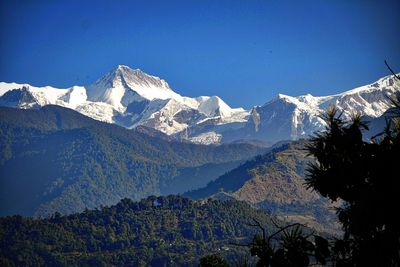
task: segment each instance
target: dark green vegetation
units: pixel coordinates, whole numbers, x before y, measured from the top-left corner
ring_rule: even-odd
[[[271,219],[262,212],[253,210],[249,205],[234,201],[201,200],[197,202],[181,197],[151,197],[137,203],[125,199],[115,206],[63,217],[57,213],[52,218],[37,220],[17,216],[0,219],[1,265],[131,265],[138,266],[148,264],[155,266],[196,265],[201,256],[218,251],[219,256],[212,254],[203,258],[203,264],[226,266],[222,257],[231,260],[237,248],[225,251],[223,247],[233,242],[248,245],[251,255],[257,255],[257,266],[307,266],[311,263],[326,263],[338,266],[399,266],[400,244],[399,218],[395,212],[400,197],[397,162],[400,151],[399,106],[392,110],[392,117],[384,132],[368,141],[363,140],[363,130],[367,128],[357,115],[352,122],[343,122],[333,109],[327,116],[327,131],[316,135],[310,142],[302,141],[282,145],[263,155],[250,160],[212,182],[206,188],[187,193],[197,198],[207,197],[241,199],[280,215],[289,216],[289,220],[309,224],[307,216],[315,218],[326,226],[331,216],[327,209],[327,199],[334,201],[339,200],[338,217],[346,233],[342,239],[330,240],[308,231],[302,233],[303,226],[296,224],[291,226],[269,225]],[[6,138],[1,143],[3,156],[2,167],[17,159],[13,170],[24,172],[24,158],[42,163],[42,155],[60,157],[55,151],[62,151],[62,155],[73,145],[73,150],[63,163],[77,166],[89,158],[84,175],[93,165],[101,169],[94,177],[101,177],[102,172],[107,172],[107,177],[113,177],[117,169],[137,170],[123,165],[130,159],[150,164],[146,172],[160,179],[147,182],[160,192],[180,181],[185,181],[185,171],[189,177],[194,169],[198,174],[187,180],[188,184],[196,182],[210,166],[217,173],[225,166],[233,166],[242,160],[237,156],[227,161],[219,158],[220,147],[212,147],[210,155],[195,145],[170,143],[125,129],[120,133],[119,126],[110,136],[108,123],[96,127],[76,125],[77,118],[63,120],[57,112],[41,109],[38,113],[41,117],[35,122],[30,115],[25,128],[18,128],[20,117],[2,120],[2,133]],[[125,180],[113,187],[119,180],[106,180],[102,184],[95,180],[93,184],[87,184],[88,180],[82,179],[87,183],[80,184],[77,199],[85,199],[91,191],[105,185],[109,197],[113,189],[122,190]],[[267,229],[268,233],[254,236],[256,229],[247,223],[253,219],[262,230]],[[141,197],[142,192],[138,191],[139,181],[147,185],[146,180],[133,180],[137,183],[126,191],[139,192],[135,197]],[[79,134],[77,139],[71,132],[86,130],[89,138]],[[318,192],[307,191],[304,185],[308,165],[308,187]],[[62,196],[74,197],[75,189],[67,187],[67,194]],[[163,163],[158,162],[163,151],[168,151]],[[40,173],[41,169],[30,167],[34,174]],[[43,116],[51,117],[42,126]],[[191,159],[187,157],[194,151],[198,154]],[[148,176],[134,174],[135,179]],[[166,170],[170,172],[165,176],[159,174]],[[148,187],[139,187],[149,194]],[[186,146],[193,148],[185,153]],[[138,171],[143,170],[141,165],[137,165]],[[43,182],[38,175],[35,181]],[[80,142],[75,147],[71,141]],[[315,157],[306,157],[309,152]],[[63,189],[64,181],[58,186]]]
[[[222,191],[238,197],[247,197],[248,202],[257,203],[261,202],[267,199],[276,202],[290,203],[299,199],[303,199],[305,195],[310,195],[302,185],[302,178],[305,174],[305,169],[311,158],[306,158],[306,152],[304,148],[304,142],[298,142],[296,143],[288,143],[274,149],[270,152],[256,157],[248,161],[236,168],[221,176],[216,180],[209,183],[207,187],[192,191],[187,194],[195,198],[204,198]],[[298,195],[289,195],[287,191],[283,187],[287,185],[288,179],[295,183],[293,189],[300,190],[301,197]],[[261,184],[269,184],[262,189],[257,186],[247,189],[255,189],[256,187],[260,189],[258,192],[245,190],[238,191],[249,185],[251,180],[255,180],[254,183]],[[265,194],[271,194],[270,198]]]
[[[200,166],[181,168],[178,175],[167,181],[161,185],[161,194],[165,195],[182,193],[192,189],[195,189],[205,187],[209,182],[214,180],[220,176],[242,164],[243,160],[237,161],[231,161],[224,163],[208,163]]]
[[[216,254],[210,254],[203,256],[200,260],[200,262],[199,267],[229,267],[229,265],[227,261],[223,258]]]
[[[270,229],[275,229],[271,224],[271,218],[261,211],[252,208],[244,202],[211,200],[205,201],[194,201],[187,198],[176,196],[167,197],[150,197],[139,202],[133,202],[128,199],[124,199],[116,205],[111,207],[103,207],[98,210],[87,210],[83,213],[64,216],[57,214],[48,219],[35,219],[18,216],[0,218],[0,266],[112,266],[196,266],[203,255],[216,252],[229,259],[237,251],[235,246],[229,246],[230,250],[224,250],[231,243],[248,243],[258,230],[248,224],[255,219]]]
[[[263,152],[266,149],[246,144],[237,144],[217,146],[209,146],[170,142],[114,125],[93,120],[72,110],[56,106],[46,106],[38,110],[25,110],[0,107],[0,215],[20,214],[29,215],[46,215],[56,212],[69,213],[97,207],[101,205],[111,205],[126,197],[138,200],[150,195],[191,189],[197,177],[187,170],[201,168],[204,164],[209,171],[215,169],[215,177],[205,177],[204,183],[216,177],[241,161]],[[179,181],[179,187],[174,185]]]
[[[256,267],[277,267],[281,266],[300,267],[304,267],[316,265],[324,265],[327,263],[326,258],[330,257],[329,243],[325,238],[315,234],[301,224],[296,223],[284,226],[277,226],[279,230],[269,235],[259,221],[255,224],[260,228],[261,234],[255,236],[249,245],[251,256],[258,256]]]
[[[398,167],[398,158],[400,154],[400,93],[393,102],[396,107],[387,111],[386,126],[382,132],[365,142],[362,130],[368,130],[367,124],[363,122],[360,115],[355,115],[350,122],[343,121],[335,106],[330,108],[324,118],[327,124],[326,131],[316,134],[306,145],[307,151],[317,160],[309,162],[307,169],[306,185],[320,193],[324,197],[333,201],[341,200],[341,204],[337,209],[338,218],[343,227],[344,233],[343,237],[331,239],[311,233],[303,232],[304,226],[298,223],[284,226],[279,226],[272,221],[279,230],[274,233],[267,233],[261,222],[254,220],[256,226],[261,230],[261,234],[255,235],[252,242],[247,245],[252,256],[257,256],[256,267],[270,267],[281,266],[304,267],[317,265],[340,266],[371,266],[396,267],[400,265],[400,218],[395,211],[400,201],[400,185]],[[202,258],[208,260],[213,258]]]
[[[329,202],[313,191],[309,190],[304,186],[307,166],[314,161],[312,157],[307,156],[307,150],[305,149],[306,141],[298,141],[284,144],[261,156],[257,156],[209,183],[206,187],[185,194],[196,199],[211,197],[219,199],[232,199],[243,200],[256,206],[265,209],[272,214],[279,216],[284,216],[287,220],[299,222],[307,224],[321,231],[336,231],[337,227],[333,209],[329,209]]]
[[[368,130],[367,125],[356,115],[351,122],[343,121],[335,108],[331,109],[326,115],[327,131],[316,135],[308,146],[309,152],[319,160],[311,166],[307,180],[308,186],[316,190],[325,197],[334,201],[340,199],[344,201],[344,205],[338,210],[338,218],[344,229],[345,233],[343,239],[336,241],[333,248],[336,262],[341,266],[400,266],[400,218],[397,212],[400,201],[400,174],[399,170],[400,146],[400,94],[397,94],[397,100],[392,102],[397,106],[392,110],[384,131],[370,142],[363,141],[362,130]]]

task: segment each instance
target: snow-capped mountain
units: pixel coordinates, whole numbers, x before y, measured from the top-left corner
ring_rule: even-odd
[[[135,70],[123,65],[120,65],[116,68],[91,85],[87,86],[87,90],[88,100],[95,102],[102,102],[112,105],[117,110],[124,111],[129,104],[133,102],[140,102],[145,100],[164,99],[183,99],[180,95],[171,90],[167,82],[157,77],[149,75],[138,69]]]
[[[118,124],[130,129],[140,126],[159,131],[169,136],[173,139],[184,140],[196,143],[215,144],[250,139],[271,143],[282,140],[295,139],[307,136],[324,127],[324,122],[319,116],[325,109],[334,104],[342,111],[344,118],[349,119],[352,114],[359,113],[373,118],[381,116],[390,106],[389,96],[400,90],[400,82],[395,80],[392,76],[385,77],[372,84],[364,86],[335,95],[317,97],[309,95],[294,97],[280,94],[275,98],[262,106],[258,106],[248,111],[241,108],[231,108],[220,98],[216,96],[185,97],[173,91],[165,80],[149,75],[138,69],[132,69],[124,65],[120,65],[89,86],[74,86],[70,88],[60,89],[48,86],[44,87],[36,87],[28,84],[0,83],[0,106],[6,106],[22,108],[37,108],[50,104],[68,107],[97,120]]]
[[[323,130],[325,125],[324,121],[320,116],[330,105],[336,105],[341,112],[344,119],[349,120],[353,114],[359,114],[373,118],[381,116],[391,105],[389,97],[395,93],[400,91],[400,82],[391,76],[387,76],[371,84],[353,89],[339,94],[327,96],[313,96],[309,94],[295,97],[280,94],[275,98],[262,106],[255,107],[251,110],[249,118],[245,126],[235,131],[232,131],[224,135],[224,140],[228,142],[239,139],[255,139],[270,142],[276,142],[282,140],[293,140],[308,136],[317,131]]]
[[[201,96],[196,98],[184,97],[173,91],[165,80],[149,75],[138,69],[132,69],[127,66],[120,65],[89,86],[75,86],[65,89],[60,89],[52,87],[36,87],[28,84],[0,83],[0,106],[6,106],[24,108],[37,108],[49,104],[58,105],[70,108],[95,119],[111,123],[115,123],[128,128],[134,128],[140,125],[152,128],[177,138],[182,138],[193,142],[209,144],[221,142],[222,135],[209,130],[210,126],[224,125],[229,128],[228,124],[245,123],[249,113],[241,108],[234,109],[228,106],[223,100],[216,96]]]

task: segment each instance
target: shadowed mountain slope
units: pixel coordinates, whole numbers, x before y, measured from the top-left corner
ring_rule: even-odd
[[[175,177],[181,175],[181,169],[199,167],[205,164],[223,164],[247,159],[266,150],[255,146],[246,144],[210,146],[170,142],[149,136],[139,132],[126,129],[116,125],[95,121],[72,110],[56,106],[46,106],[37,110],[26,110],[7,108],[0,108],[0,146],[1,150],[0,163],[0,215],[21,213],[27,215],[43,215],[57,211],[65,213],[80,211],[84,209],[113,204],[126,197],[137,200],[152,194],[160,194],[161,185],[168,184],[168,191],[178,191],[170,181]],[[185,188],[185,178],[181,177],[179,186],[187,189],[191,188],[189,180]]]

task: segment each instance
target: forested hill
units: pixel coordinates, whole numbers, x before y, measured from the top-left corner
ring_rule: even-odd
[[[159,194],[161,189],[167,185],[170,192],[174,192],[174,184],[169,181],[179,176],[183,184],[185,180],[180,170],[210,164],[226,164],[226,168],[231,167],[230,162],[245,160],[266,150],[252,145],[244,144],[209,146],[165,141],[114,125],[93,120],[72,110],[56,106],[46,106],[37,110],[25,110],[0,107],[0,215],[20,214],[29,215],[43,215],[56,212],[69,213],[116,203],[121,199],[127,197],[138,200],[152,194]],[[222,168],[219,172],[227,170]]]
[[[309,163],[315,160],[308,155],[304,145],[308,142],[301,140],[284,144],[275,148],[267,153],[256,157],[248,161],[211,182],[205,187],[200,189],[188,192],[184,194],[196,199],[213,197],[219,199],[233,199],[242,200],[267,210],[272,214],[278,216],[283,216],[289,220],[300,221],[321,231],[335,232],[337,227],[333,209],[329,208],[330,203],[323,198],[318,194],[306,188],[305,183],[306,170]]]
[[[307,152],[305,149],[305,141],[298,141],[296,142],[286,143],[273,149],[267,153],[253,158],[210,183],[205,187],[186,194],[197,199],[202,198],[206,198],[218,193],[225,192],[236,196],[252,203],[258,203],[265,200],[282,203],[291,203],[296,200],[301,201],[305,200],[309,201],[316,197],[312,192],[308,192],[303,184],[306,170],[307,164],[313,160],[311,157],[307,157]]]
[[[152,196],[139,202],[134,202],[128,199],[124,199],[116,205],[111,207],[103,207],[97,210],[87,210],[82,213],[65,216],[57,214],[48,219],[35,219],[18,216],[0,218],[0,266],[144,266],[197,266],[199,258],[207,253],[214,252],[223,253],[228,259],[230,253],[235,254],[235,246],[228,246],[231,242],[244,244],[256,234],[258,229],[248,225],[255,219],[265,226],[268,231],[273,230],[269,216],[261,211],[252,208],[244,202],[211,200],[205,201],[195,201],[179,196],[157,197]]]
[[[2,133],[9,128],[36,130],[46,133],[48,132],[65,131],[84,128],[93,134],[102,135],[106,135],[118,142],[138,150],[140,153],[139,157],[152,161],[158,161],[162,159],[163,163],[172,163],[183,167],[196,166],[211,162],[218,163],[247,158],[249,154],[253,154],[262,150],[259,146],[248,144],[228,144],[217,146],[198,145],[189,143],[171,142],[150,136],[134,130],[129,130],[119,126],[94,120],[70,109],[52,105],[49,105],[37,110],[29,110],[0,107],[0,123]]]

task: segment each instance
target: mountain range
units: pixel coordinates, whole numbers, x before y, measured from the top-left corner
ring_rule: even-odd
[[[153,135],[175,140],[205,144],[216,144],[246,141],[254,141],[270,144],[282,140],[295,140],[308,136],[316,131],[323,130],[324,122],[319,116],[329,105],[335,105],[342,111],[345,119],[350,118],[352,114],[359,113],[374,118],[381,116],[390,106],[389,97],[400,88],[400,83],[391,76],[384,77],[373,83],[335,95],[317,97],[310,94],[296,97],[279,94],[277,97],[261,106],[256,106],[249,110],[241,108],[232,108],[217,96],[184,97],[173,91],[166,81],[155,76],[149,75],[138,69],[132,69],[121,64],[92,84],[85,86],[75,86],[64,89],[60,89],[49,86],[43,87],[37,87],[26,84],[0,82],[0,106],[34,109],[47,105],[57,105],[73,109],[94,119],[119,125],[129,129],[138,128]]]
[[[252,157],[266,152],[266,148],[247,144],[230,144],[214,146],[168,141],[133,130],[126,129],[120,126],[94,120],[73,110],[53,105],[47,105],[38,109],[0,108],[0,215],[16,214],[46,216],[57,211],[65,214],[103,205],[111,205],[126,197],[136,200],[152,195],[179,193],[205,186],[207,183]]]
[[[199,259],[207,253],[216,253],[228,259],[231,264],[238,264],[237,257],[247,252],[247,245],[255,234],[261,234],[255,223],[262,225],[268,235],[277,231],[279,226],[294,222],[305,224],[314,230],[304,228],[306,234],[329,236],[340,233],[331,204],[315,192],[307,191],[303,183],[308,163],[314,161],[305,150],[306,140],[280,142],[267,149],[245,143],[239,143],[214,146],[167,141],[136,130],[129,130],[119,126],[94,120],[70,109],[52,105],[48,105],[37,109],[0,108],[0,214],[34,214],[42,218],[11,216],[0,218],[0,265],[8,266],[33,265],[50,266],[105,265],[164,266],[198,266]],[[166,189],[180,191],[187,189],[189,185],[199,188],[185,193],[196,200],[180,196],[146,196],[152,194],[166,194]],[[382,129],[383,117],[371,120],[372,129]],[[202,188],[199,181],[206,182],[210,175],[219,176]],[[142,200],[138,203],[124,197]],[[108,203],[116,204],[107,208]]]

